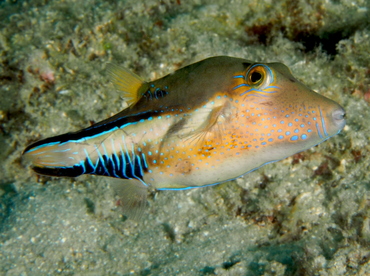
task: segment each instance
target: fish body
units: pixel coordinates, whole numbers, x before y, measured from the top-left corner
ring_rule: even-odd
[[[24,156],[31,161],[33,169],[38,173],[55,176],[77,176],[83,174],[92,174],[134,180],[145,186],[161,189],[183,189],[217,184],[240,176],[271,162],[277,161],[314,146],[337,134],[345,125],[344,110],[339,104],[314,92],[293,77],[289,69],[281,63],[256,63],[243,59],[220,56],[206,59],[178,70],[160,79],[150,82],[144,82],[140,77],[112,65],[110,69],[113,81],[130,105],[118,114],[83,130],[45,139],[28,146],[24,152]]]

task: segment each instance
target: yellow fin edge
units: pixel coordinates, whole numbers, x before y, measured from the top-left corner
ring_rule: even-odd
[[[117,90],[123,93],[123,97],[128,104],[131,105],[139,100],[142,95],[139,95],[140,88],[145,82],[141,77],[133,73],[127,69],[120,67],[114,64],[107,64],[107,70],[110,76],[112,82]]]

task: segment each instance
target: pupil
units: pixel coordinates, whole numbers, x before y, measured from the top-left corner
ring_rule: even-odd
[[[263,78],[262,77],[261,73],[257,72],[253,72],[251,75],[250,80],[254,83],[259,81]]]

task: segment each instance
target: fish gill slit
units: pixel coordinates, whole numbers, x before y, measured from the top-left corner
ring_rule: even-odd
[[[326,128],[325,121],[323,116],[322,111],[319,105],[318,107],[319,111],[321,120],[321,122],[323,130],[325,136],[328,137],[328,134]]]

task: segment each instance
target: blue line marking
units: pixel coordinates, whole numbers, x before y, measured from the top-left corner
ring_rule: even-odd
[[[118,157],[115,153],[113,154],[112,155],[111,161],[112,160],[113,173],[116,178],[120,178],[120,176],[116,174],[116,165],[117,167],[117,171],[119,171],[119,168],[115,161],[116,159],[118,163],[119,162],[119,158]]]
[[[125,153],[124,153],[122,148],[120,143],[119,145],[121,154],[123,165],[122,163],[122,167],[121,171],[124,178],[129,179],[126,174],[125,172],[126,170],[126,162]]]
[[[68,148],[70,149],[60,150],[51,151],[57,153],[58,153],[70,151],[72,149]]]
[[[132,164],[130,155],[129,155],[127,147],[125,140],[125,138],[122,134],[122,138],[125,151],[124,157],[127,157],[128,159],[128,163],[124,162],[126,163],[125,166],[125,171],[127,167],[128,166]],[[124,158],[125,160],[127,159],[125,158]],[[129,179],[131,179],[130,177]]]
[[[29,150],[28,152],[33,151],[39,148],[46,146],[50,146],[58,144],[61,146],[67,143],[73,142],[78,143],[88,141],[89,139],[93,139],[100,136],[110,133],[118,129],[122,129],[130,125],[134,125],[138,123],[139,122],[131,122],[122,125],[119,127],[113,127],[113,128],[106,131],[101,132],[97,134],[90,136],[86,136],[76,140],[69,140],[62,143],[58,142],[56,142],[44,144]],[[147,119],[150,120],[153,118],[151,117]],[[140,114],[135,114],[134,116],[141,114],[139,113]],[[113,122],[108,123],[111,124],[115,122]],[[85,129],[88,130],[92,128],[90,128]]]
[[[135,174],[135,162],[136,156],[134,152],[134,146],[132,142],[131,147],[132,145],[132,157],[133,163],[130,162],[132,174],[134,177],[134,178],[138,179],[138,178]]]
[[[80,166],[84,169],[83,170],[82,174],[85,174],[86,170],[85,164],[83,160],[81,160],[80,162]]]
[[[119,156],[117,154],[116,149],[115,151],[114,139],[111,139],[112,147],[113,154],[115,155],[117,162],[117,170],[120,171],[120,163]]]
[[[52,146],[60,143],[58,142],[50,142],[52,143],[48,143],[37,146],[28,150],[27,153],[32,152],[39,149],[43,147]]]
[[[316,122],[315,126],[316,126],[317,131],[320,138],[323,138],[322,134],[321,134],[318,123]]]
[[[247,86],[245,87],[250,87],[250,85],[244,83],[239,85],[238,85],[233,88],[233,90],[235,90],[241,87]]]
[[[144,174],[142,166],[140,159],[140,156],[139,155],[135,155],[138,160],[139,167],[140,169],[140,173],[142,177]]]
[[[104,168],[104,173],[107,173],[108,175],[108,176],[110,175],[109,172],[107,172],[107,169],[103,158],[101,153],[96,145],[94,145],[95,148],[97,152],[102,165],[103,170]]]
[[[328,133],[327,133],[324,119],[322,113],[320,106],[318,106],[320,114],[322,125],[325,137],[326,136],[328,136]]]
[[[115,172],[116,172],[115,165],[115,163],[113,159],[113,155],[108,154],[108,150],[107,152],[104,142],[101,143],[101,144],[103,148],[105,156],[106,156],[108,160],[107,161],[109,164],[109,160],[110,160],[112,164],[113,174],[116,177],[118,177]],[[109,173],[108,167],[107,170]]]
[[[86,154],[86,159],[89,164],[94,170],[94,172],[96,168],[95,167],[90,157],[89,156],[88,152],[87,152],[86,148],[84,148],[85,156]]]
[[[142,153],[142,156],[144,163],[145,168],[148,168],[148,163],[147,165],[146,157],[144,153]]]

